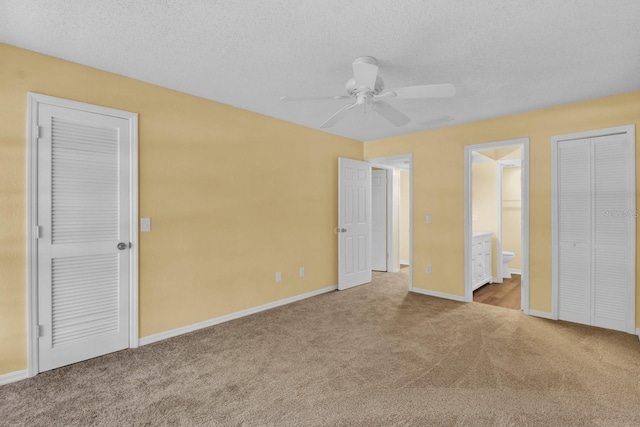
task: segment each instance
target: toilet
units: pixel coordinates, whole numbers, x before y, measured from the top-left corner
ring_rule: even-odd
[[[503,278],[512,278],[511,274],[510,269],[508,265],[511,261],[513,261],[515,255],[514,252],[508,251],[503,251],[502,254],[503,265],[502,274]]]

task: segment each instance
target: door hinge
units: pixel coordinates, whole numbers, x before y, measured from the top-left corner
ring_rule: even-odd
[[[35,233],[35,239],[40,239],[41,237],[41,226],[35,226],[34,235]]]
[[[43,335],[42,330],[43,332],[43,325],[37,325],[35,329],[36,329],[35,333],[37,338],[42,337]]]
[[[36,126],[34,130],[35,136],[36,139],[40,139],[42,136],[42,126]]]

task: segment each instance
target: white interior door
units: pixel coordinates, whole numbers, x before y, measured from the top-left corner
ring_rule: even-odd
[[[558,277],[558,318],[565,320],[633,333],[635,328],[635,170],[633,141],[627,132],[597,137],[561,140],[557,144],[557,167]]]
[[[371,165],[366,162],[343,158],[339,158],[339,210],[338,214],[339,248],[339,267],[338,288],[342,290],[366,283],[371,282],[371,236],[372,232],[371,207]]]
[[[387,210],[387,171],[383,169],[379,170],[372,170],[372,194],[371,198],[372,202],[372,234],[371,238],[372,244],[372,270],[381,271],[387,271]]]
[[[37,193],[37,212],[39,236],[37,241],[38,343],[38,371],[44,371],[126,348],[129,344],[130,194],[130,145],[129,122],[125,119],[41,103],[38,107],[38,123],[40,136],[38,140]]]

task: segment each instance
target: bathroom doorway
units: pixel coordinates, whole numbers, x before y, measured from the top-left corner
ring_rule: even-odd
[[[385,240],[378,238],[372,251],[380,251],[380,244],[386,244],[386,263],[377,263],[374,274],[397,274],[402,280],[408,290],[412,290],[412,234],[411,230],[412,218],[412,168],[413,158],[412,154],[398,155],[367,160],[372,166],[374,170],[378,170],[378,176],[386,178],[386,209],[384,213],[386,229]],[[380,212],[376,217],[381,217]]]
[[[465,300],[478,302],[521,310],[528,314],[529,309],[528,264],[528,165],[528,138],[475,145],[465,147]]]

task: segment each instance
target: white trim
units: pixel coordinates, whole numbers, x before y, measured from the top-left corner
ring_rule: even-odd
[[[511,268],[509,269],[511,274],[516,274],[521,275],[522,273],[521,269],[515,269]]]
[[[139,332],[138,327],[138,263],[139,253],[138,244],[138,114],[130,112],[28,92],[27,97],[27,231],[27,373],[29,378],[39,373],[38,358],[38,339],[34,331],[38,324],[37,267],[37,243],[33,232],[37,223],[37,136],[34,132],[38,123],[38,104],[45,104],[121,118],[129,121],[130,140],[130,241],[132,245],[130,252],[130,265],[129,346],[135,349],[138,345]]]
[[[387,271],[392,272],[396,272],[395,262],[397,250],[395,246],[395,240],[394,238],[395,234],[393,224],[394,226],[394,200],[395,194],[394,187],[397,182],[395,169],[391,168],[387,168],[387,224]]]
[[[521,233],[521,283],[525,283],[521,287],[521,302],[522,310],[525,314],[529,314],[530,310],[530,223],[530,151],[529,142],[527,138],[527,142],[522,147],[522,158],[521,169],[522,173],[521,216],[522,220]]]
[[[640,328],[636,328],[636,334],[639,338],[640,340]]]
[[[335,285],[284,299],[265,304],[233,313],[221,316],[204,321],[167,331],[144,337],[139,340],[139,345],[142,346],[184,334],[250,315],[284,305],[337,290],[339,286]]]
[[[30,378],[38,373],[38,338],[35,332],[35,328],[38,323],[37,311],[38,303],[37,286],[38,278],[37,247],[33,229],[37,223],[37,194],[36,189],[38,180],[37,167],[37,149],[36,144],[37,132],[33,134],[38,122],[37,118],[38,100],[29,92],[27,102],[27,219],[27,228],[26,232],[27,240],[27,288],[26,292],[27,296],[27,374]]]
[[[559,269],[558,262],[559,246],[558,221],[558,176],[557,151],[559,142],[563,141],[594,138],[611,135],[622,134],[627,134],[632,152],[628,159],[630,170],[630,184],[631,194],[636,194],[636,180],[635,147],[636,143],[635,134],[635,125],[621,126],[553,136],[551,140],[551,223],[552,285],[552,313],[555,318],[559,319],[559,298],[558,273]],[[628,315],[626,332],[631,333],[637,332],[635,323],[636,311],[635,301],[636,297],[636,279],[635,275],[636,259],[636,220],[629,220],[630,231],[628,235],[633,236],[633,241],[628,242],[627,252],[634,263],[633,268],[629,269],[629,278],[628,291],[630,296],[627,303]],[[636,212],[637,196],[633,204],[629,204],[628,210]]]
[[[27,369],[12,372],[0,375],[0,386],[19,381],[25,379],[29,378],[28,371]]]
[[[521,310],[528,315],[530,302],[529,295],[529,189],[529,137],[464,146],[464,269],[464,286],[465,292],[464,301],[469,302],[473,301],[473,296],[471,264],[471,250],[473,230],[471,212],[471,192],[472,188],[471,175],[472,155],[473,151],[517,145],[522,145],[522,205],[521,209],[522,221],[521,256],[522,269],[521,282]],[[498,276],[494,278],[496,282],[503,282]],[[501,270],[500,263],[497,271]],[[501,257],[501,251],[497,255]]]
[[[461,296],[445,293],[419,288],[414,288],[409,291],[416,293],[429,296],[446,299],[461,302],[466,302],[464,296]]]
[[[529,310],[529,315],[531,316],[552,320],[557,320],[557,317],[552,314],[553,313],[539,311],[535,310]]]
[[[496,251],[495,255],[496,259],[496,276],[498,283],[503,283],[504,276],[503,267],[502,244],[502,169],[502,165],[496,161],[496,221],[495,225],[496,229]]]
[[[411,291],[414,289],[413,284],[414,261],[413,254],[413,223],[414,215],[413,217],[414,197],[414,175],[413,158],[413,154],[410,152],[409,157],[410,190],[410,199],[409,208],[410,212],[409,225],[409,238],[410,242],[409,253],[409,290]]]
[[[402,264],[406,265],[410,265],[410,262],[407,260],[400,260],[399,262],[402,266]]]

